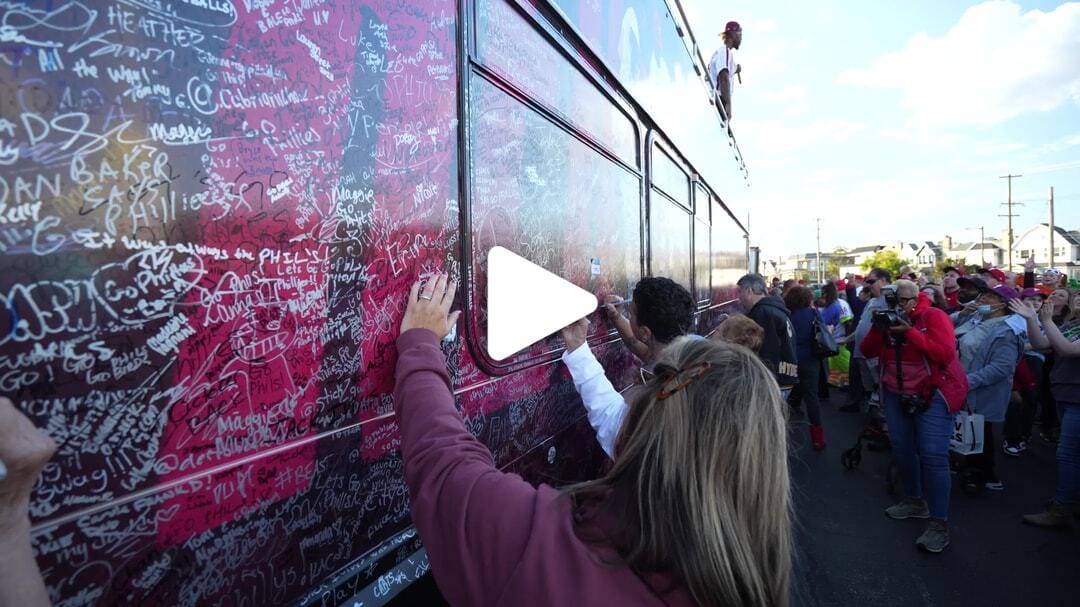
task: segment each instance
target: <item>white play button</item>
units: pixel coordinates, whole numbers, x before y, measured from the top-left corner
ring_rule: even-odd
[[[594,311],[598,306],[597,297],[558,276],[502,247],[494,247],[488,252],[487,296],[487,351],[493,359],[502,360]]]

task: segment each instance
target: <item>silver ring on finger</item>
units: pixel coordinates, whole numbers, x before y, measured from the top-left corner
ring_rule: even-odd
[[[433,296],[430,295],[426,296],[423,294],[422,293],[419,297],[419,299],[424,300],[429,300],[429,301],[433,299]]]

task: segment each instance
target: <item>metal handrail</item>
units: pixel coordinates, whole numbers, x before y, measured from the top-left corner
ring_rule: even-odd
[[[695,65],[695,70],[701,75],[710,99],[710,104],[715,106],[723,126],[725,126],[730,138],[736,160],[745,179],[749,180],[749,173],[729,120],[722,105],[716,97],[715,88],[709,81],[708,74],[708,65],[704,60],[695,36],[684,11],[681,0],[664,0],[674,20],[678,16],[675,24],[677,32],[684,38],[684,44]],[[670,10],[672,2],[678,11]],[[688,38],[690,43],[688,47],[685,41]]]

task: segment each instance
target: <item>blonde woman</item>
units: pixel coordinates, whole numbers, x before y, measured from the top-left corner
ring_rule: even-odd
[[[657,356],[655,376],[638,389],[616,440],[614,466],[604,477],[560,491],[544,485],[537,488],[496,468],[489,450],[465,429],[455,404],[439,340],[448,333],[458,314],[449,312],[457,286],[444,275],[423,285],[414,285],[398,338],[395,404],[413,519],[428,551],[435,579],[444,596],[454,605],[788,605],[791,570],[792,538],[784,408],[774,377],[749,349],[714,341],[678,338]]]

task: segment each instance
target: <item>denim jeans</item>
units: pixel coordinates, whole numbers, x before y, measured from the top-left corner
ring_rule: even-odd
[[[1064,411],[1060,429],[1060,437],[1057,451],[1058,477],[1056,500],[1060,503],[1068,505],[1074,505],[1079,503],[1080,495],[1080,403],[1057,402],[1058,406]]]
[[[1052,395],[1051,388],[1050,373],[1054,365],[1055,354],[1051,352],[1046,354],[1046,359],[1042,368],[1042,372],[1038,389],[1038,395],[1040,407],[1040,422],[1044,433],[1059,427],[1059,417],[1057,404]]]
[[[951,476],[949,464],[949,446],[954,417],[940,393],[936,393],[930,406],[925,412],[909,415],[901,409],[899,396],[887,389],[883,389],[883,403],[888,424],[893,456],[899,469],[906,497],[925,498],[928,504],[931,517],[947,521],[951,486]]]

